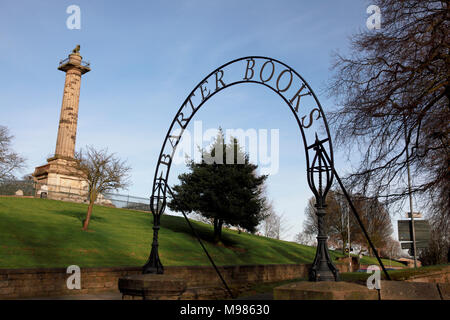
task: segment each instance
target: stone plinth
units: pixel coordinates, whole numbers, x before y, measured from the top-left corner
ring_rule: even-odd
[[[382,280],[380,283],[380,296],[381,300],[440,300],[441,298],[437,285],[433,283],[406,282],[404,281],[392,281]]]
[[[274,299],[277,300],[378,300],[378,294],[377,290],[370,290],[365,286],[348,282],[337,282],[333,281],[315,282],[304,281],[288,284],[274,288]]]
[[[37,192],[41,191],[39,187],[46,186],[45,192],[48,192],[48,198],[58,200],[66,200],[65,197],[71,197],[71,201],[85,202],[87,197],[86,180],[82,178],[83,174],[76,169],[74,159],[59,157],[54,157],[47,160],[47,164],[36,168],[33,174],[37,183]]]
[[[81,181],[85,180],[78,177],[83,175],[77,171],[75,160],[70,158],[64,158],[54,157],[47,159],[48,163],[42,166],[36,167],[33,175],[36,179],[39,184],[56,185],[60,185],[64,187],[83,188]],[[63,177],[63,180],[72,180],[65,183],[57,177]],[[71,182],[76,180],[76,183]]]
[[[450,300],[450,283],[439,283],[438,286],[438,288],[440,292],[442,300]]]
[[[186,289],[186,281],[163,274],[141,274],[137,275],[133,275],[120,278],[118,283],[119,289],[123,296],[123,299],[162,300],[179,300]]]

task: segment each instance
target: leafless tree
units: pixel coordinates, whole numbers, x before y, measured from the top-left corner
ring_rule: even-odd
[[[88,184],[88,190],[89,204],[87,214],[83,224],[83,230],[87,231],[94,203],[97,199],[98,195],[108,191],[125,188],[130,184],[129,180],[129,171],[132,169],[125,162],[115,157],[115,154],[109,154],[107,150],[108,149],[98,150],[91,146],[87,146],[85,152],[82,150],[75,156],[80,177],[86,180]]]
[[[325,222],[326,232],[329,237],[329,243],[336,247],[342,247],[343,253],[347,244],[350,248],[353,242],[368,249],[370,253],[368,242],[354,216],[349,210],[348,204],[342,194],[332,190],[327,196]],[[360,195],[352,195],[352,200],[358,212],[362,222],[371,240],[375,247],[380,248],[384,247],[387,239],[389,239],[393,231],[390,216],[385,206],[376,199],[363,197]],[[315,199],[311,197],[305,210],[306,219],[303,232],[309,235],[317,235],[318,231],[318,223],[315,206]],[[350,242],[348,244],[348,230],[350,226]]]
[[[304,232],[300,232],[295,236],[294,241],[300,244],[308,246],[315,246],[317,245],[317,241],[315,237],[312,235]]]
[[[419,259],[423,265],[431,265],[442,264],[450,262],[450,254],[449,235],[444,233],[445,227],[437,226],[437,224],[432,224],[431,235],[429,243],[427,248],[422,249],[418,250],[419,255]]]
[[[391,259],[395,259],[401,257],[402,253],[402,250],[399,242],[391,237],[389,237],[386,241],[386,243],[384,247],[380,249],[380,255],[384,257],[387,257]]]
[[[357,226],[356,221],[350,211],[345,198],[339,193],[337,191],[331,190],[327,196],[326,205],[325,225],[327,234],[329,238],[328,242],[335,247],[341,247],[344,253],[346,245],[351,246],[348,242],[348,225],[350,225],[350,233],[353,239],[355,234],[359,232],[359,226]],[[304,233],[311,235],[317,236],[318,232],[318,224],[315,206],[315,199],[311,197],[305,210],[306,219],[304,223]]]
[[[368,198],[359,194],[353,196],[353,201],[358,212],[359,212],[360,218],[373,244],[377,248],[382,248],[386,246],[392,235],[393,229],[389,213],[385,204],[381,203],[377,198]],[[370,255],[373,253],[368,241],[361,230],[358,230],[354,237],[354,241],[367,249]]]
[[[262,226],[262,232],[264,236],[269,237],[275,239],[281,239],[291,228],[287,223],[283,214],[277,214],[274,209],[272,202],[266,204],[263,214],[265,218],[263,219]]]
[[[9,132],[8,128],[4,126],[0,126],[0,181],[6,180],[14,178],[14,171],[18,170],[23,168],[25,164],[25,159],[12,150],[11,145],[12,139],[14,138]]]
[[[362,152],[362,159],[358,168],[346,181],[355,188],[354,193],[370,194],[374,197],[384,197],[391,203],[408,198],[409,192],[406,178],[408,161],[413,178],[411,192],[417,196],[427,209],[430,219],[442,233],[449,235],[450,199],[450,87],[449,79],[450,67],[449,49],[450,45],[449,0],[404,0],[374,0],[373,3],[381,9],[382,25],[380,30],[365,30],[353,36],[351,42],[351,54],[344,56],[336,54],[333,65],[334,75],[329,87],[330,94],[337,98],[338,107],[330,116],[331,124],[336,133],[337,143]]]

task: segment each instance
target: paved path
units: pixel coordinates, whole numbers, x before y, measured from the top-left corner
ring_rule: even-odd
[[[273,300],[273,293],[271,292],[264,292],[266,293],[261,293],[249,296],[241,297],[239,297],[235,300]]]
[[[24,300],[122,300],[122,296],[120,292],[105,292],[103,293],[93,294],[89,294],[67,295],[57,296],[41,297],[36,297],[21,299]]]
[[[106,293],[90,294],[66,295],[58,296],[38,297],[24,298],[20,300],[122,300],[122,296],[120,292],[104,292]],[[240,297],[235,300],[273,300],[273,295],[271,291],[267,293],[261,293],[250,296]]]

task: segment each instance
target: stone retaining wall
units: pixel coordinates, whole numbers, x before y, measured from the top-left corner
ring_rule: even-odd
[[[441,270],[431,271],[425,274],[420,274],[409,277],[406,281],[411,282],[417,282],[438,283],[450,283],[450,266],[446,266],[448,267],[443,267]]]
[[[81,289],[68,290],[66,282],[71,274],[67,274],[65,268],[16,269],[0,269],[0,299],[13,299],[31,297],[39,297],[95,293],[118,290],[118,278],[141,273],[141,267],[114,267],[110,268],[81,268]],[[254,283],[273,282],[307,277],[309,265],[305,264],[285,264],[281,265],[249,265],[223,266],[219,268],[224,278],[230,286],[245,286]],[[179,267],[165,267],[165,274],[187,280],[188,287],[204,287],[223,286],[214,269],[210,266],[181,266]],[[341,273],[347,271],[347,265],[337,264]]]
[[[117,290],[117,282],[119,277],[141,273],[141,267],[116,267],[114,268],[81,268],[81,290],[69,290],[67,287],[67,280],[70,274],[67,274],[65,268],[50,268],[28,269],[0,269],[0,299],[9,299],[31,297],[39,297],[80,294],[95,293],[105,291],[112,291]]]

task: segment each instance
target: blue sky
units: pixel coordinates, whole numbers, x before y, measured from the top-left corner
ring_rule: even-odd
[[[336,50],[346,53],[351,35],[365,28],[368,2],[362,1],[191,1],[2,1],[0,7],[0,124],[7,126],[15,137],[13,148],[27,158],[27,168],[23,173],[30,173],[54,153],[65,74],[57,69],[59,60],[65,58],[76,45],[80,43],[82,59],[90,61],[92,70],[82,78],[77,138],[77,149],[89,144],[100,148],[106,147],[128,161],[132,168],[132,184],[126,193],[147,198],[150,194],[155,166],[163,140],[171,121],[184,99],[204,76],[227,61],[249,55],[263,55],[283,61],[302,75],[314,89],[325,111],[334,107],[333,100],[327,98],[324,88],[330,76],[331,53]],[[313,195],[306,185],[304,152],[298,129],[290,111],[279,97],[263,87],[245,85],[229,88],[209,100],[197,114],[195,120],[201,120],[204,128],[280,129],[280,171],[268,178],[268,192],[278,213],[283,214],[291,230],[284,237],[290,239],[301,230],[307,199]],[[81,30],[71,30],[66,27],[66,7],[75,4],[81,8]],[[350,166],[335,145],[337,167],[344,173]],[[185,170],[184,164],[172,167],[170,184],[177,183],[177,175]]]

